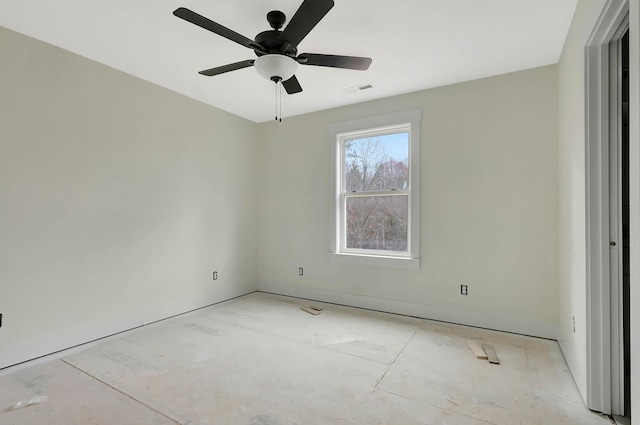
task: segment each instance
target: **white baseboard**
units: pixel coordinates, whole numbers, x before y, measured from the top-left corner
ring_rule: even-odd
[[[204,301],[200,298],[186,298],[121,317],[85,325],[46,335],[0,348],[0,369],[48,355],[99,339],[147,325],[151,323],[202,308],[253,292],[253,291],[239,293],[220,299],[212,299]]]
[[[373,297],[335,292],[297,286],[260,283],[258,287],[258,291],[344,305],[416,317],[484,328],[556,340],[558,336],[558,327],[556,323],[539,322],[528,320],[524,320],[518,317],[506,317],[471,311],[464,308],[455,308],[421,304],[377,298]]]
[[[422,318],[552,339],[558,339],[557,325],[523,320],[519,318],[505,318],[458,308],[443,307],[405,302],[287,285],[260,284],[259,290],[276,294],[297,297]],[[204,304],[202,299],[189,298],[169,303],[122,317],[86,325],[58,332],[0,348],[0,369],[68,349],[86,343],[204,307],[252,292],[234,294],[228,298],[207,300]],[[560,344],[576,382],[585,382],[575,375],[580,371],[571,349]],[[578,385],[582,394],[584,390]]]

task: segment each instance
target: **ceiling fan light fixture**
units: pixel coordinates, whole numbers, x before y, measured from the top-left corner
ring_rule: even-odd
[[[280,80],[285,81],[289,80],[295,73],[298,63],[293,58],[279,54],[269,54],[258,57],[255,61],[254,66],[259,74],[264,78],[272,81],[276,81]]]

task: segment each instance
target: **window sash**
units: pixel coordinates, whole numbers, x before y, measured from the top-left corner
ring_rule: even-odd
[[[411,232],[412,228],[411,209],[411,191],[407,189],[395,190],[368,192],[341,192],[339,201],[340,209],[340,252],[353,254],[387,256],[392,257],[401,257],[406,258],[411,256]],[[347,233],[348,229],[347,222],[347,199],[352,198],[361,198],[384,197],[387,196],[403,196],[407,198],[407,249],[403,251],[395,250],[381,250],[375,249],[353,248],[347,247]]]
[[[397,125],[351,132],[342,134],[338,136],[339,168],[339,185],[341,193],[346,193],[346,166],[345,151],[346,143],[352,141],[360,139],[373,138],[379,136],[383,136],[406,133],[408,136],[408,141],[407,164],[408,170],[407,187],[400,189],[388,189],[391,190],[410,190],[412,182],[412,132],[411,123],[402,123]],[[348,192],[351,193],[373,193],[384,192],[384,190],[374,190],[376,191]]]

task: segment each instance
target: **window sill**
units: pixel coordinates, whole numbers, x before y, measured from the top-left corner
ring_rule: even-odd
[[[420,259],[383,256],[377,256],[356,254],[334,253],[329,254],[331,262],[340,263],[349,263],[354,264],[378,266],[411,269],[420,269]]]

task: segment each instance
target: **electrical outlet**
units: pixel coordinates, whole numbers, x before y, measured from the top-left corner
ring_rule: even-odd
[[[468,285],[465,284],[461,284],[460,287],[460,294],[463,295],[468,295]]]
[[[213,273],[213,280],[217,280],[218,278],[218,273],[219,272],[215,271]]]
[[[303,276],[303,268],[301,267],[299,267],[298,271],[298,275],[301,276]]]

